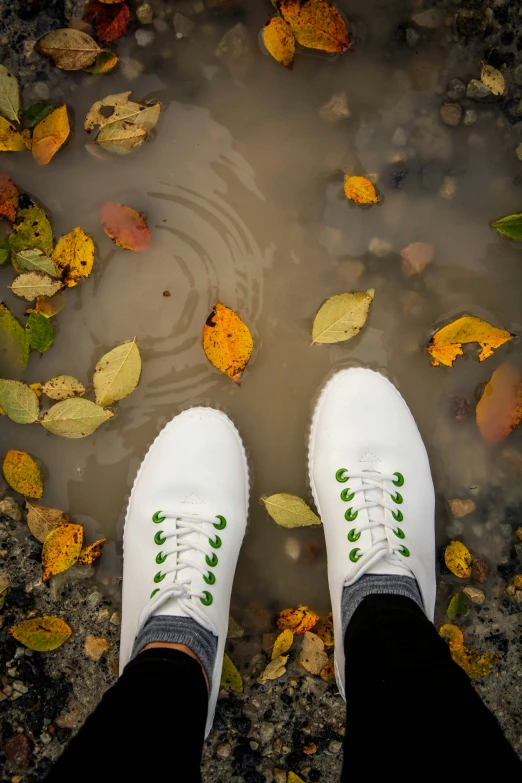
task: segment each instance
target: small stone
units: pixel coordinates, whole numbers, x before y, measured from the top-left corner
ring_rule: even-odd
[[[162,33],[168,31],[169,27],[168,23],[164,20],[159,18],[153,20],[153,26],[158,33]]]
[[[522,161],[522,141],[516,148],[516,150],[515,150],[517,158]]]
[[[469,499],[461,500],[463,499],[451,499],[448,501],[450,506],[452,514],[455,518],[460,519],[476,510],[476,504],[473,500]]]
[[[293,537],[289,537],[285,543],[285,552],[288,557],[295,562],[299,559],[301,552],[301,546],[299,540]]]
[[[108,620],[110,616],[110,612],[107,608],[103,608],[101,609],[100,609],[97,616],[96,621],[100,623]]]
[[[514,577],[513,582],[514,585],[516,589],[521,589],[522,587],[522,574],[519,574]]]
[[[478,116],[475,111],[471,109],[467,109],[464,113],[463,120],[463,124],[468,127],[474,124],[477,120]]]
[[[342,747],[342,742],[341,742],[337,740],[332,740],[329,744],[328,749],[330,753],[335,754],[339,753]]]
[[[489,578],[489,567],[487,563],[482,559],[478,559],[473,563],[472,568],[471,576],[473,580],[479,584],[484,584]]]
[[[516,590],[515,595],[515,599],[516,599],[518,603],[522,603],[522,590]]]
[[[515,531],[515,535],[522,541],[522,527],[518,527]]]
[[[406,33],[406,39],[407,45],[411,48],[415,48],[420,38],[419,32],[413,28],[407,28]]]
[[[86,636],[84,648],[85,654],[94,661],[98,661],[104,653],[108,650],[110,646],[107,640],[103,637],[99,638],[91,636]]]
[[[111,625],[118,626],[121,624],[121,617],[118,611],[115,611],[111,616],[109,621]]]
[[[406,145],[407,141],[407,136],[406,132],[403,127],[398,127],[395,131],[391,141],[394,146],[402,146]]]
[[[391,244],[387,241],[379,237],[375,237],[370,240],[368,247],[369,252],[376,256],[376,257],[383,258],[387,256],[392,252],[393,248]]]
[[[515,586],[512,584],[506,587],[505,593],[510,596],[514,596],[516,592]]]
[[[427,265],[432,261],[434,254],[434,250],[432,246],[423,242],[416,242],[409,245],[405,248],[401,250],[401,267],[403,272],[406,277],[410,277],[416,274],[423,272]]]
[[[453,522],[445,528],[446,535],[451,539],[459,537],[463,532],[463,523],[458,520],[453,520]]]
[[[46,732],[42,732],[39,738],[43,745],[47,745],[50,744],[52,740],[52,736],[48,733]]]
[[[522,64],[516,67],[513,72],[513,77],[515,82],[518,86],[522,86]]]
[[[227,635],[227,639],[237,639],[243,637],[245,632],[243,628],[237,623],[231,615],[229,615],[229,619]]]
[[[259,727],[259,736],[260,740],[264,743],[271,741],[274,731],[274,726],[267,722],[262,722]]]
[[[272,747],[275,753],[279,754],[282,750],[282,741],[280,738],[276,738],[273,743]]]
[[[35,95],[41,100],[46,101],[51,97],[51,91],[49,85],[43,81],[36,81],[32,86],[32,90]]]
[[[181,14],[176,12],[174,16],[173,23],[177,38],[189,37],[195,28],[195,24],[189,19]]]
[[[228,758],[231,754],[231,745],[228,743],[222,743],[216,747],[216,754],[222,758]]]
[[[141,24],[148,25],[152,24],[153,20],[153,9],[149,3],[142,3],[136,10],[136,15],[138,19]]]
[[[19,693],[23,694],[28,693],[29,689],[25,686],[21,680],[15,680],[13,683],[13,689]]]
[[[488,21],[486,14],[481,11],[463,10],[458,13],[456,22],[458,31],[461,35],[467,38],[478,36],[484,33],[487,29]]]
[[[466,92],[466,87],[464,83],[459,79],[453,79],[448,83],[447,92],[447,97],[452,101],[457,101],[463,98]]]
[[[51,598],[56,601],[60,598],[61,590],[67,585],[90,578],[94,573],[94,567],[91,565],[84,565],[76,563],[74,565],[63,572],[52,577],[50,581],[51,589]]]
[[[30,739],[24,734],[18,734],[6,740],[3,747],[5,753],[10,764],[14,767],[24,770],[28,769],[31,763],[31,757],[33,745]]]
[[[119,66],[120,73],[128,80],[133,80],[139,77],[142,73],[145,67],[143,63],[136,59],[132,58],[120,57]]]
[[[438,8],[433,8],[417,13],[412,16],[412,21],[420,27],[430,29],[435,29],[442,23],[442,16]]]
[[[23,780],[23,776],[19,775],[18,775],[11,777],[11,783],[22,783]]]
[[[78,724],[80,713],[78,705],[76,703],[72,703],[67,711],[64,712],[57,718],[53,721],[57,724],[56,725],[62,728],[75,728]]]
[[[329,123],[334,123],[340,120],[349,118],[351,114],[346,93],[344,92],[340,92],[333,95],[319,110],[319,116],[325,121]]]
[[[237,77],[243,75],[246,63],[249,58],[250,50],[248,32],[246,26],[240,22],[225,33],[218,45],[215,53],[217,58],[226,63],[232,76]]]
[[[20,521],[22,517],[22,513],[20,507],[12,497],[7,497],[0,501],[0,513],[16,521]]]
[[[467,596],[472,603],[480,605],[484,603],[486,597],[484,592],[478,588],[469,585],[464,588],[462,592]]]
[[[7,684],[8,685],[5,685],[2,692],[3,692],[6,697],[11,696],[13,692],[13,689],[11,685]]]
[[[92,609],[99,605],[102,599],[102,595],[99,591],[94,591],[87,596],[86,602],[88,606]]]
[[[260,746],[258,742],[253,740],[249,742],[249,745],[252,751],[257,751]]]
[[[480,80],[472,79],[468,84],[466,90],[466,97],[472,100],[478,101],[492,95],[491,90],[484,84]]]
[[[144,47],[149,45],[153,42],[155,38],[155,33],[151,30],[146,30],[139,28],[135,33],[135,37],[137,42],[139,46]]]
[[[442,121],[447,125],[455,127],[460,124],[462,116],[462,107],[457,103],[446,103],[441,106],[439,113]]]
[[[451,200],[455,194],[456,190],[456,178],[451,176],[445,176],[441,185],[438,192],[438,195],[448,200]]]

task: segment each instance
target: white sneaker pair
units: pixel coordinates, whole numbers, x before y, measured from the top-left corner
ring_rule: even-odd
[[[234,573],[248,518],[249,474],[245,449],[235,426],[223,412],[198,406],[179,414],[163,429],[150,448],[140,468],[131,493],[124,531],[124,566],[120,673],[130,658],[135,637],[151,616],[165,615],[191,617],[219,638],[209,701],[206,735],[212,725],[219,688]],[[433,619],[435,596],[434,530],[434,492],[426,451],[413,417],[398,391],[385,377],[370,370],[355,368],[339,372],[326,384],[314,411],[309,446],[309,476],[314,499],[324,525],[328,562],[328,574],[334,622],[336,675],[340,691],[344,694],[344,658],[341,623],[341,591],[366,573],[404,575],[416,578],[427,615]]]

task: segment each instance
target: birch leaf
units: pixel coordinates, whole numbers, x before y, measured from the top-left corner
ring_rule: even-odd
[[[50,532],[59,527],[70,523],[70,519],[62,510],[49,507],[44,507],[32,504],[26,501],[27,517],[27,522],[30,532],[40,543],[44,543]]]
[[[70,128],[67,110],[67,106],[64,104],[48,114],[33,130],[31,151],[34,159],[39,165],[47,165],[63,145],[70,135]]]
[[[482,83],[488,87],[494,96],[501,96],[505,90],[505,80],[503,74],[497,69],[484,63],[482,64],[481,79]]]
[[[466,546],[458,540],[454,540],[446,547],[444,556],[446,567],[456,576],[460,578],[469,578],[471,574],[471,554]]]
[[[63,288],[63,283],[41,272],[28,272],[20,275],[14,280],[11,289],[16,295],[22,297],[28,301],[34,300],[38,296],[52,296]]]
[[[69,523],[56,528],[49,533],[43,545],[42,554],[42,580],[46,581],[55,575],[63,572],[76,563],[81,552],[83,540],[83,528],[81,525]]]
[[[336,684],[335,668],[333,655],[328,661],[324,668],[320,671],[320,677],[328,683],[331,684]]]
[[[118,62],[118,56],[114,53],[103,49],[97,56],[93,65],[84,70],[88,73],[101,74],[109,72],[115,67]]]
[[[14,253],[14,259],[19,270],[30,271],[35,271],[42,272],[53,277],[58,277],[56,268],[50,258],[39,249],[34,248],[32,249],[22,250]]]
[[[447,616],[452,623],[458,615],[467,616],[469,613],[469,601],[467,596],[463,592],[459,592],[451,598],[451,599],[446,612]]]
[[[109,238],[113,240],[118,246],[128,250],[139,251],[145,250],[150,243],[150,231],[144,218],[139,212],[126,205],[108,201],[103,204],[100,211],[100,217],[104,231]]]
[[[226,688],[238,693],[243,693],[243,683],[241,675],[228,655],[224,654],[223,662],[220,685]]]
[[[217,303],[207,320],[203,330],[203,336],[202,341],[205,354],[212,364],[236,383],[240,383],[242,376],[253,350],[253,340],[249,329],[235,312],[221,303]]]
[[[0,380],[0,406],[4,412],[11,420],[21,424],[26,424],[33,423],[37,420],[39,412],[39,401],[35,391],[25,384],[14,380]]]
[[[465,315],[435,332],[431,339],[427,349],[432,358],[432,366],[442,364],[450,367],[458,356],[463,355],[462,344],[479,343],[482,350],[478,357],[481,362],[491,356],[496,348],[513,339],[514,336],[507,331],[500,329],[477,317]]]
[[[344,191],[347,198],[355,203],[366,205],[379,203],[379,200],[375,187],[367,178],[360,176],[352,176],[345,174]]]
[[[501,218],[492,224],[492,225],[498,232],[522,243],[522,213],[518,213]]]
[[[42,391],[45,395],[54,400],[59,401],[74,397],[83,395],[86,390],[84,386],[77,379],[72,376],[66,375],[61,375],[53,378],[46,382],[42,387]]]
[[[280,655],[271,661],[260,675],[258,679],[258,683],[262,684],[268,681],[276,679],[286,673],[286,665],[289,656]]]
[[[289,67],[293,63],[295,52],[295,38],[289,26],[282,17],[271,17],[265,25],[263,29],[263,41],[268,51],[275,60],[286,67]]]
[[[37,296],[34,307],[26,309],[26,313],[39,312],[47,318],[51,318],[62,310],[65,304],[63,294],[59,293],[52,297],[44,296]]]
[[[53,252],[52,259],[55,266],[59,271],[63,281],[67,287],[73,287],[80,281],[88,277],[92,270],[95,250],[92,238],[80,227],[77,227],[62,237],[58,242]]]
[[[51,322],[41,313],[31,313],[28,318],[25,327],[29,344],[32,349],[42,354],[48,350],[52,346],[54,338],[54,331]]]
[[[89,545],[82,549],[78,558],[77,563],[81,565],[91,565],[96,559],[100,557],[105,543],[108,539],[104,538]]]
[[[43,493],[43,484],[40,470],[34,459],[27,453],[15,450],[9,450],[4,458],[2,467],[5,480],[12,489],[26,497],[35,498],[40,498]]]
[[[101,49],[91,36],[82,31],[71,28],[53,30],[39,40],[35,47],[38,52],[51,57],[55,65],[61,69],[70,71],[81,70],[92,65]]]
[[[280,525],[287,528],[292,528],[315,525],[321,525],[321,520],[301,498],[287,493],[280,493],[266,498],[261,498],[267,511],[274,520]]]
[[[282,610],[278,615],[277,622],[277,626],[280,631],[290,629],[295,636],[302,635],[313,628],[317,623],[319,619],[319,615],[314,612],[307,606],[301,606],[294,610],[290,608]]]
[[[4,117],[0,116],[0,152],[5,151],[9,152],[16,151],[21,151],[25,149],[25,144],[23,138],[13,125],[7,120]]]
[[[25,207],[18,210],[16,221],[11,232],[8,237],[9,245],[12,251],[12,256],[13,264],[16,270],[16,263],[15,254],[20,251],[28,249],[40,249],[45,255],[50,256],[53,250],[53,238],[51,225],[44,211],[34,204],[30,202],[28,207]]]
[[[161,106],[160,101],[152,105],[140,104],[129,100],[131,90],[118,94],[114,94],[94,103],[88,113],[84,123],[85,130],[89,132],[97,125],[101,128],[119,122],[126,122],[148,131],[152,130],[158,122]],[[101,109],[113,108],[112,114],[108,117],[103,114]]]
[[[19,85],[15,76],[9,72],[5,66],[0,65],[0,115],[10,120],[17,122],[19,121],[20,107],[21,106]]]
[[[290,629],[284,629],[278,636],[274,644],[271,656],[272,660],[284,654],[289,651],[293,643],[294,635]]]
[[[312,334],[312,343],[335,343],[349,339],[358,334],[366,321],[369,309],[374,297],[374,288],[364,292],[347,293],[336,295],[326,300],[317,313],[314,320]]]
[[[143,128],[137,126],[126,122],[119,122],[107,125],[101,129],[94,143],[101,145],[102,148],[119,155],[126,155],[141,146],[148,136],[148,132]]]
[[[299,658],[300,663],[310,674],[319,675],[328,662],[328,656],[324,649],[324,643],[317,635],[307,631],[304,635],[303,642]]]
[[[134,390],[138,383],[141,371],[141,357],[135,339],[115,348],[103,356],[96,365],[93,378],[93,383],[97,405],[104,407],[108,406],[124,398]]]
[[[327,0],[280,0],[278,7],[283,18],[289,24],[296,39],[300,45],[310,48],[331,52],[345,52],[349,47],[349,36],[345,21],[337,9]]]
[[[18,375],[24,370],[27,365],[30,349],[26,334],[24,329],[17,319],[13,316],[5,304],[0,303],[0,375],[10,377],[8,376]]]
[[[41,421],[45,429],[54,434],[69,438],[79,438],[89,436],[102,424],[114,415],[111,411],[105,410],[91,401],[76,397],[61,401],[52,406]]]
[[[20,643],[29,649],[34,651],[43,652],[51,651],[57,649],[68,640],[72,632],[70,627],[64,621],[56,617],[44,616],[23,621],[15,625],[8,628],[8,633]]]

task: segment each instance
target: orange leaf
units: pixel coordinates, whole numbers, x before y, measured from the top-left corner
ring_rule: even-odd
[[[146,222],[139,212],[125,205],[108,201],[101,206],[101,221],[106,235],[115,241],[118,246],[128,250],[140,251],[146,249],[151,241],[150,232]]]
[[[70,637],[72,632],[70,627],[64,621],[56,617],[44,616],[24,621],[8,629],[8,633],[26,647],[32,650],[42,652],[50,651],[58,648]]]
[[[349,35],[345,21],[337,9],[326,0],[280,0],[279,5],[280,12],[285,21],[289,24],[298,43],[302,46],[332,52],[345,52],[349,47]]]
[[[210,362],[218,369],[232,379],[235,383],[239,383],[253,350],[253,338],[248,328],[234,311],[218,302],[209,316],[204,327],[202,340],[205,353]]]
[[[268,51],[275,60],[286,67],[290,66],[293,62],[295,51],[295,39],[290,27],[281,17],[271,17],[265,25],[263,29],[263,41]]]
[[[78,559],[82,548],[83,538],[83,526],[76,524],[65,524],[51,531],[45,540],[42,551],[42,565],[43,569],[42,580],[46,581],[52,576],[60,573],[71,567]]]
[[[432,337],[427,349],[432,357],[432,365],[437,366],[441,364],[450,367],[457,357],[463,355],[462,344],[478,342],[482,350],[478,358],[480,362],[492,355],[494,350],[514,337],[511,333],[497,328],[477,317],[465,315],[437,331]]]
[[[286,609],[281,611],[278,616],[277,623],[278,629],[281,631],[288,629],[292,631],[294,635],[302,635],[315,626],[319,619],[318,615],[306,606],[302,606],[295,610],[291,609]]]
[[[356,203],[365,205],[378,203],[379,201],[374,185],[367,179],[361,176],[352,176],[345,174],[344,191],[347,198]]]
[[[84,549],[82,549],[77,560],[78,564],[86,565],[90,565],[101,555],[104,543],[108,540],[104,538],[86,546]]]
[[[6,174],[0,174],[0,217],[3,217],[12,224],[15,220],[16,214],[18,208],[19,196],[17,189],[12,180]]]
[[[495,370],[476,407],[476,418],[479,431],[485,442],[492,445],[501,441],[517,426],[522,417],[522,375],[512,364],[502,364]]]
[[[40,498],[43,493],[43,484],[40,470],[34,459],[28,454],[24,452],[9,449],[3,461],[3,471],[5,479],[11,488],[23,495],[32,498]]]
[[[334,633],[332,624],[321,619],[317,626],[313,630],[314,633],[321,638],[326,648],[334,645]]]
[[[39,165],[47,165],[69,137],[70,129],[66,105],[64,104],[47,115],[34,129],[32,139],[32,153],[34,158]]]
[[[4,117],[0,116],[0,151],[21,151],[25,149],[25,145],[22,136],[17,131],[13,125],[9,122]]]
[[[498,661],[497,657],[493,654],[488,652],[482,653],[477,653],[464,646],[452,652],[452,659],[467,673],[470,678],[475,679],[486,677],[490,674],[493,667]]]
[[[463,647],[464,643],[464,637],[462,632],[456,625],[447,623],[441,626],[439,630],[439,635],[443,638],[448,641],[451,653]]]

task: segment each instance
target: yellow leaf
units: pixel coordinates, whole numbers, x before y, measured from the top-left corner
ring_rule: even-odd
[[[88,73],[92,73],[101,74],[106,73],[112,70],[118,62],[118,57],[114,52],[103,50],[99,52],[93,65],[84,69]]]
[[[265,498],[260,498],[270,516],[280,525],[287,528],[292,528],[322,524],[319,518],[301,498],[287,493],[281,493]]]
[[[34,391],[38,398],[40,398],[42,394],[42,384],[38,382],[37,383],[29,384],[30,388]]]
[[[290,27],[281,17],[271,17],[265,25],[263,29],[263,41],[268,51],[276,61],[287,67],[291,65],[293,61],[295,52],[295,39]]]
[[[44,652],[56,649],[62,645],[71,636],[72,630],[64,621],[56,617],[44,616],[24,621],[9,628],[8,633],[26,647],[34,651]]]
[[[23,129],[22,128],[21,135],[25,146],[28,150],[32,150],[32,135],[31,131],[27,128]]]
[[[493,95],[498,96],[502,95],[505,90],[505,80],[503,74],[497,69],[489,65],[482,63],[481,79],[482,83],[490,89]]]
[[[374,289],[369,289],[365,292],[354,292],[335,295],[326,300],[319,309],[314,319],[312,330],[312,344],[322,344],[335,343],[349,339],[357,335],[366,322],[370,306],[374,297]]]
[[[287,778],[287,783],[304,783],[304,781],[295,773],[289,770]]]
[[[432,337],[427,349],[432,357],[432,365],[437,366],[441,364],[450,367],[458,356],[463,355],[462,344],[478,342],[482,348],[478,361],[483,361],[493,354],[494,349],[513,339],[514,335],[506,331],[497,328],[477,317],[466,315],[438,330]]]
[[[39,165],[47,165],[69,137],[70,129],[66,105],[64,104],[47,115],[34,129],[32,140],[32,153],[35,160]]]
[[[253,348],[253,338],[248,328],[234,311],[224,305],[217,303],[207,320],[203,330],[203,346],[206,356],[213,365],[236,383],[240,383],[242,375],[251,356]]]
[[[379,202],[376,190],[373,184],[367,178],[360,176],[352,176],[345,174],[344,191],[347,198],[352,201],[359,204],[375,204]]]
[[[89,635],[85,639],[84,648],[85,654],[93,660],[98,661],[105,652],[109,649],[110,645],[106,639],[102,637],[96,637]]]
[[[286,665],[289,656],[281,655],[273,659],[266,667],[258,678],[258,683],[262,684],[268,681],[276,679],[286,673]]]
[[[51,531],[70,522],[69,518],[62,510],[34,505],[26,501],[27,517],[27,524],[32,535],[43,544]]]
[[[468,578],[471,574],[471,562],[472,558],[470,553],[466,546],[461,541],[453,540],[446,548],[444,557],[446,566],[456,576],[460,578]]]
[[[320,671],[320,677],[328,683],[331,684],[336,684],[334,660],[333,655],[328,661],[324,668]]]
[[[291,647],[293,643],[294,635],[290,629],[285,629],[280,633],[275,642],[273,648],[271,656],[272,660],[282,655],[288,651]]]
[[[90,565],[101,555],[104,543],[108,540],[104,538],[89,545],[82,549],[78,558],[77,563],[83,565]]]
[[[66,570],[76,563],[81,552],[83,540],[83,526],[75,524],[65,524],[51,531],[45,540],[42,551],[42,565],[43,569],[42,580],[46,581],[52,576],[60,573]]]
[[[333,627],[332,623],[322,618],[314,629],[314,633],[321,638],[326,648],[334,645],[334,634]]]
[[[94,241],[81,227],[77,227],[62,237],[58,242],[52,254],[52,260],[67,287],[73,287],[81,280],[87,278],[92,270],[94,259]]]
[[[289,24],[298,43],[303,46],[330,52],[345,52],[349,47],[349,36],[345,21],[337,9],[327,0],[281,0],[279,4],[279,10],[285,21]]]
[[[479,432],[486,443],[492,445],[501,441],[515,429],[522,417],[522,376],[518,369],[510,364],[501,364],[493,373],[492,377],[485,387],[483,394],[476,407],[476,419]]]
[[[303,642],[299,658],[299,662],[310,674],[319,675],[328,662],[328,656],[324,649],[324,642],[315,634],[308,631],[304,635]]]
[[[5,479],[11,488],[23,495],[32,498],[40,498],[43,493],[43,484],[40,471],[34,459],[28,454],[24,452],[9,449],[3,461],[3,471]]]
[[[477,679],[485,677],[491,674],[492,669],[498,660],[496,656],[489,652],[481,653],[477,653],[464,646],[452,652],[452,658],[468,675],[471,679]]]
[[[452,653],[464,646],[464,640],[463,633],[456,625],[447,623],[441,626],[439,630],[439,635],[443,638],[448,641],[449,647]]]
[[[228,655],[225,653],[223,660],[223,664],[220,685],[233,691],[239,693],[243,693],[243,683],[242,678],[239,672]]]
[[[287,629],[291,630],[294,635],[301,635],[308,631],[315,626],[319,619],[318,615],[306,606],[302,606],[295,610],[290,608],[281,611],[278,616],[277,621],[277,626],[280,631]]]
[[[0,151],[21,151],[25,149],[24,141],[21,135],[16,130],[12,124],[7,120],[4,117],[0,116]]]

